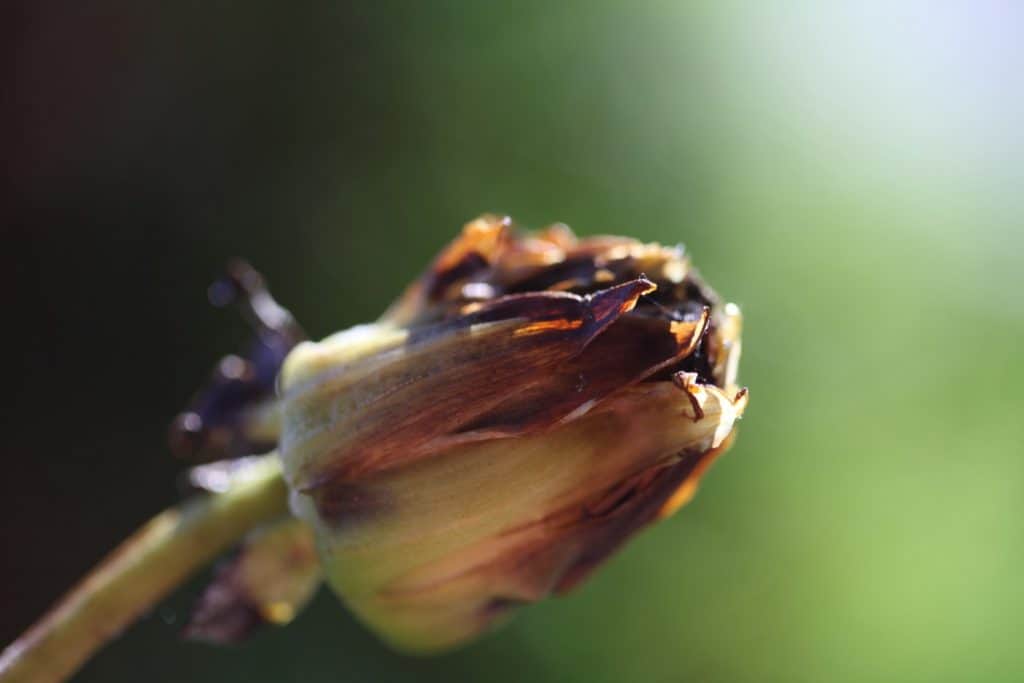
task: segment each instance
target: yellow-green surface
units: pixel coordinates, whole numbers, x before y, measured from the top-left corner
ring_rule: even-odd
[[[687,246],[705,277],[746,314],[741,380],[752,392],[735,449],[715,465],[690,507],[641,536],[573,596],[528,608],[512,624],[463,652],[428,660],[398,657],[374,641],[325,592],[293,625],[228,651],[176,641],[174,632],[196,584],[103,653],[81,673],[80,681],[183,680],[405,681],[994,681],[1024,680],[1024,420],[1022,340],[1024,336],[1024,145],[1021,138],[1024,13],[1012,3],[972,3],[739,3],[536,2],[498,8],[476,3],[297,8],[279,2],[170,4],[143,18],[130,8],[102,98],[100,132],[75,150],[82,185],[68,205],[115,218],[96,232],[111,255],[164,253],[169,263],[137,274],[131,286],[146,291],[158,279],[167,320],[138,320],[164,357],[176,357],[173,382],[149,357],[135,359],[165,381],[140,390],[117,368],[105,375],[132,387],[130,397],[113,389],[87,436],[114,432],[119,409],[149,416],[157,426],[123,443],[126,463],[148,442],[159,461],[160,419],[171,414],[231,340],[201,302],[202,287],[224,257],[242,253],[264,269],[277,296],[318,337],[377,316],[463,222],[484,211],[508,211],[529,226],[562,219],[581,233],[612,232]],[[69,491],[87,525],[122,518],[101,488]],[[137,521],[150,501],[126,496]],[[84,569],[92,555],[81,546],[75,560]]]

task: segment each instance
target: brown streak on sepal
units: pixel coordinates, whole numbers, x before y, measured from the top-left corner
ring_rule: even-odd
[[[351,525],[368,522],[392,509],[392,505],[383,494],[380,487],[372,488],[358,484],[339,482],[331,486],[313,489],[309,494],[317,510],[318,515],[333,531],[338,532]]]
[[[559,579],[553,591],[557,594],[564,594],[578,585],[640,529],[657,520],[666,502],[689,481],[695,481],[720,449],[684,455],[679,462],[668,466],[657,466],[639,474],[633,479],[633,488],[626,493],[618,492],[617,504],[599,515],[590,517],[582,522],[582,531],[577,532],[577,542],[581,550],[573,563]]]

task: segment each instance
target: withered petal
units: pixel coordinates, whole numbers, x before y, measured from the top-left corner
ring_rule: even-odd
[[[433,304],[444,299],[457,284],[477,274],[487,270],[512,238],[510,230],[511,222],[509,218],[490,215],[484,215],[465,225],[460,235],[441,252],[423,275],[413,282],[382,316],[381,322],[402,326],[410,326]]]
[[[463,432],[477,431],[496,436],[513,436],[563,420],[578,417],[611,393],[640,381],[681,360],[693,352],[702,336],[708,320],[706,311],[699,319],[687,322],[669,322],[661,319],[627,316],[618,320],[579,353],[513,394],[472,423],[461,428]]]
[[[425,274],[413,283],[381,319],[382,323],[413,328],[458,316],[462,306],[473,301],[511,294],[542,291],[567,291],[584,294],[646,276],[658,285],[660,305],[689,314],[715,302],[712,291],[701,283],[681,247],[665,247],[624,237],[602,236],[577,239],[568,227],[558,224],[534,234],[518,232],[509,217],[485,215],[467,224],[458,238],[442,251]]]
[[[310,376],[302,370],[304,353],[316,363],[316,344],[297,348],[282,377],[288,408],[281,448],[287,452],[286,471],[293,488],[309,492],[332,481],[350,480],[398,465],[406,465],[448,446],[495,436],[473,428],[486,422],[486,416],[508,405],[509,396],[540,394],[535,390],[546,382],[565,383],[566,375],[559,370],[635,306],[639,297],[653,289],[651,282],[640,279],[586,296],[548,292],[502,297],[457,319],[411,333],[406,343],[345,366],[344,371]],[[569,396],[552,397],[562,411],[538,411],[535,416],[546,415],[540,422],[555,421],[590,399],[593,393],[579,392]],[[605,392],[610,384],[598,370],[587,370],[595,373],[595,386]],[[624,335],[612,337],[620,349],[626,345]],[[296,384],[292,374],[304,378]]]

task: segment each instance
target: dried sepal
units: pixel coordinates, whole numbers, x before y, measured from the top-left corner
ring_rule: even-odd
[[[278,304],[270,294],[262,276],[245,262],[232,263],[226,275],[210,287],[210,301],[219,306],[235,303],[254,331],[253,340],[245,354],[225,356],[217,363],[208,382],[170,426],[170,446],[177,455],[193,460],[210,460],[272,450],[276,446],[280,431],[280,409],[275,396],[276,379],[285,358],[295,345],[305,338],[305,334],[289,312]]]
[[[215,577],[200,598],[183,633],[186,638],[224,644],[237,642],[250,636],[254,630],[265,625],[284,625],[290,622],[314,595],[322,580],[322,575],[311,528],[298,519],[287,519],[253,533],[243,544],[234,557],[224,563],[217,569]]]

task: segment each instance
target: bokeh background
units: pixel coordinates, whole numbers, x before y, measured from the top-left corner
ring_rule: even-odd
[[[1,203],[6,343],[3,473],[0,477],[0,643],[7,643],[132,528],[179,496],[174,480],[183,467],[164,447],[166,425],[219,358],[247,337],[236,317],[207,307],[204,288],[231,256],[247,256],[265,272],[276,294],[316,337],[376,316],[464,222],[484,211],[508,212],[529,227],[564,220],[582,234],[609,232],[686,245],[706,277],[747,315],[742,376],[753,396],[736,448],[716,465],[691,507],[641,536],[575,595],[528,608],[513,624],[461,652],[432,659],[400,658],[373,640],[325,591],[295,623],[232,650],[179,642],[176,636],[199,579],[167,600],[80,672],[79,681],[1001,681],[1024,680],[1024,400],[1024,274],[1024,142],[1024,7],[1009,1],[803,3],[683,2],[362,3],[41,1],[8,4],[2,164],[10,200]]]

